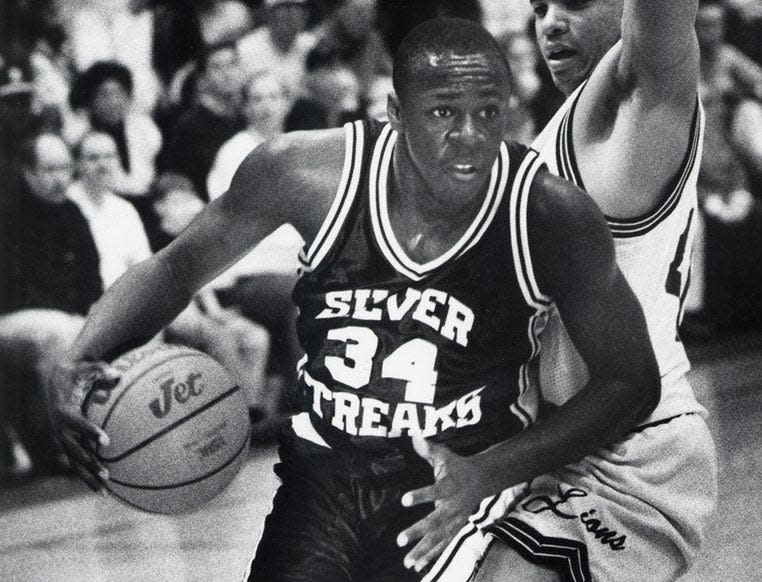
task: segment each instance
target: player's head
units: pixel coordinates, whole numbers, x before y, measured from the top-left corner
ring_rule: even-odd
[[[510,67],[498,43],[484,28],[470,21],[461,19],[437,18],[415,27],[403,40],[394,56],[393,80],[394,94],[390,95],[388,107],[389,120],[399,133],[398,147],[402,146],[407,157],[428,187],[435,190],[445,188],[456,193],[478,191],[486,181],[504,135],[508,113],[511,79]]]
[[[115,185],[120,167],[118,151],[114,139],[108,134],[97,131],[92,131],[85,134],[76,145],[73,150],[77,168],[77,176],[87,192],[92,194],[111,190]]]
[[[567,95],[574,91],[583,80],[587,78],[606,53],[620,38],[623,0],[530,0],[535,20],[535,35],[544,59],[550,70],[554,82],[559,89]]]
[[[35,196],[47,202],[60,203],[66,199],[66,191],[72,181],[73,171],[72,158],[68,147],[60,136],[49,133],[45,133],[27,139],[22,145],[19,158],[23,175],[31,193]]]

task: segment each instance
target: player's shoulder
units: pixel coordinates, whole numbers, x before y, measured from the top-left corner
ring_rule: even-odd
[[[605,218],[596,204],[584,190],[542,168],[535,174],[527,204],[527,228],[530,248],[538,279],[545,292],[556,298],[568,292],[569,286],[586,278],[592,273],[611,272],[603,270],[613,261],[614,253],[613,239]]]
[[[552,174],[543,167],[536,174],[532,183],[527,204],[527,222],[531,245],[541,244],[545,248],[557,253],[560,248],[562,254],[578,252],[584,253],[592,249],[613,247],[613,242],[607,222],[601,210],[586,192],[569,181]]]
[[[277,221],[293,223],[306,240],[315,233],[326,216],[340,186],[344,162],[347,133],[342,127],[337,129],[291,132],[266,141],[249,153],[235,173],[224,204],[228,204],[231,212],[252,212],[257,215],[267,214]]]
[[[324,186],[326,182],[338,181],[343,165],[346,138],[343,128],[290,132],[266,141],[253,150],[243,161],[238,172],[238,180],[243,182],[266,180],[283,187],[294,186],[305,188]]]
[[[597,222],[605,225],[605,219],[597,205],[586,192],[571,182],[553,174],[543,166],[537,172],[531,184],[528,205],[529,216],[533,221],[550,229],[555,229],[561,225]]]

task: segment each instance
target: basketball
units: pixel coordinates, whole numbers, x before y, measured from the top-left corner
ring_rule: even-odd
[[[208,502],[224,490],[237,474],[249,450],[250,426],[247,405],[239,387],[234,384],[223,367],[213,357],[186,347],[156,344],[135,349],[120,356],[111,364],[123,374],[118,384],[112,391],[94,391],[89,394],[83,405],[85,415],[105,430],[111,440],[108,446],[98,445],[94,454],[109,471],[108,490],[122,501],[146,511],[173,514],[191,511]]]

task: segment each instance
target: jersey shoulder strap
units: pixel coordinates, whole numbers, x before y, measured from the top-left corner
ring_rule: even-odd
[[[545,166],[537,152],[524,146],[514,146],[512,150],[509,144],[509,151],[515,152],[519,161],[515,166],[515,173],[512,177],[509,202],[510,245],[513,255],[513,262],[516,273],[516,277],[524,298],[528,305],[537,309],[545,309],[551,304],[551,298],[542,292],[536,279],[531,258],[527,218],[528,204],[532,185],[538,171]]]
[[[345,222],[357,194],[361,180],[367,136],[371,128],[367,122],[358,120],[344,125],[345,141],[344,161],[338,188],[332,204],[327,215],[316,236],[309,248],[303,248],[299,256],[302,272],[313,272],[327,255],[335,242]]]

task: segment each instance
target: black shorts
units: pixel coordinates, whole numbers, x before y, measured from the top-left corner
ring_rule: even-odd
[[[403,567],[403,559],[410,548],[400,548],[395,544],[398,534],[434,509],[431,504],[405,509],[399,500],[405,492],[434,483],[431,468],[421,458],[411,455],[386,458],[371,457],[359,452],[347,453],[325,448],[291,434],[281,438],[280,461],[274,468],[281,482],[274,498],[272,511],[266,519],[264,531],[252,564],[249,582],[410,582],[420,580],[419,575]]]

